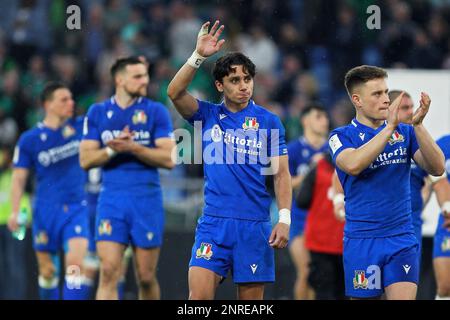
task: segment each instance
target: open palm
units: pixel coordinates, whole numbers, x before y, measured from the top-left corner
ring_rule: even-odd
[[[412,121],[413,125],[417,125],[422,123],[423,120],[428,112],[431,102],[431,100],[428,94],[422,92],[421,95],[420,105],[419,107],[414,113]]]
[[[218,40],[224,28],[223,24],[219,29],[219,21],[216,21],[209,32],[208,31],[210,23],[209,21],[203,24],[198,36],[196,48],[197,53],[203,57],[207,57],[211,56],[219,51],[223,45],[225,41],[224,39]]]

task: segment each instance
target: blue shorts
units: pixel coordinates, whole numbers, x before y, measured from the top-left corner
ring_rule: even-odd
[[[162,196],[161,192],[159,191],[150,195],[116,194],[102,192],[99,197],[96,220],[96,241],[110,241],[142,248],[153,248],[162,246],[164,226],[164,214]]]
[[[68,240],[79,237],[84,238],[89,238],[89,225],[87,207],[85,202],[81,203],[67,204],[40,203],[36,203],[34,209],[32,230],[33,234],[33,246],[36,251],[41,251],[55,253],[62,249],[67,250],[67,244]]]
[[[443,215],[441,214],[440,214],[438,223],[434,239],[433,258],[444,257],[450,257],[450,231],[443,227],[444,219]]]
[[[291,217],[290,234],[290,238],[288,239],[292,240],[296,237],[298,236],[302,236],[304,233],[305,224],[307,215],[307,211],[296,207],[293,207],[292,206]],[[296,204],[294,202],[293,206]]]
[[[196,266],[208,269],[225,278],[230,270],[235,283],[245,283],[274,282],[275,278],[275,273],[274,250],[268,243],[272,228],[270,221],[256,221],[227,218],[204,215],[199,218],[189,267]]]
[[[383,238],[373,238],[357,239],[344,237],[344,250],[343,254],[345,278],[346,295],[350,297],[361,298],[371,298],[380,296],[384,293],[384,288],[394,283],[401,282],[409,282],[418,283],[419,275],[419,264],[418,243],[415,235],[411,233],[402,235]]]

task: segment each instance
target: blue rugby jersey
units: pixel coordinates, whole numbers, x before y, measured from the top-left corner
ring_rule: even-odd
[[[85,174],[79,163],[79,146],[81,138],[82,126],[83,122],[82,118],[68,120],[66,123],[56,130],[45,126],[41,121],[37,126],[23,133],[20,137],[15,149],[13,163],[15,168],[24,168],[35,171],[36,175],[36,184],[35,201],[39,202],[62,203],[74,203],[81,202],[84,198],[84,188]]]
[[[288,153],[289,157],[289,168],[291,176],[305,175],[308,170],[311,160],[314,155],[318,153],[323,153],[327,151],[328,147],[328,143],[326,143],[318,149],[316,149],[311,145],[308,142],[303,136],[298,139],[292,141],[287,144]],[[306,216],[307,211],[299,208],[295,203],[294,194],[293,196],[292,207],[292,211],[293,215],[302,216]]]
[[[164,105],[143,97],[138,98],[133,104],[125,109],[118,106],[113,96],[112,97],[105,101],[91,106],[85,118],[83,133],[83,140],[94,140],[100,142],[101,147],[105,147],[108,141],[119,136],[124,127],[129,125],[129,130],[135,132],[134,141],[149,148],[155,147],[155,139],[173,137],[173,130],[168,111]],[[126,153],[120,153],[115,156],[102,167],[102,186],[105,191],[134,192],[145,193],[160,190],[159,175],[156,167],[145,164],[132,154]]]
[[[271,197],[266,188],[265,177],[262,173],[264,169],[270,166],[269,161],[271,157],[287,155],[287,149],[285,143],[285,130],[278,117],[262,107],[257,105],[251,100],[247,106],[240,111],[234,113],[228,110],[224,104],[215,104],[203,101],[198,101],[199,109],[188,121],[195,126],[200,123],[202,127],[202,137],[203,160],[205,179],[205,204],[204,211],[205,215],[261,221],[267,221],[270,217],[270,211]]]
[[[345,193],[346,224],[344,230],[346,237],[353,238],[388,237],[405,233],[414,232],[412,224],[411,213],[410,180],[410,170],[412,157],[419,148],[412,125],[399,124],[382,152],[372,163],[357,176],[352,176],[337,168],[337,173]],[[336,157],[344,150],[348,148],[359,148],[370,140],[386,126],[386,122],[377,129],[370,128],[353,119],[349,125],[335,129],[330,135],[329,144],[333,157],[333,161],[336,165]]]

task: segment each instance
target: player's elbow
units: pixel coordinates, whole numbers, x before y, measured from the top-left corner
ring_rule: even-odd
[[[87,170],[91,169],[91,164],[86,157],[84,157],[80,154],[79,160],[80,166],[82,169]]]
[[[356,176],[360,174],[361,173],[363,169],[361,168],[357,162],[338,162],[338,167],[343,171],[352,176]]]
[[[175,85],[171,82],[168,87],[167,90],[167,94],[171,101],[173,101],[177,100],[180,94],[179,90],[177,90]]]
[[[163,164],[163,168],[171,170],[172,169],[176,166],[175,162],[173,161],[171,160],[173,159],[170,159],[164,162],[166,163]]]

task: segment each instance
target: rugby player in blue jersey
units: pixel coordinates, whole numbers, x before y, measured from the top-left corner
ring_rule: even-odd
[[[440,148],[443,150],[445,158],[446,179],[436,182],[435,184],[441,183],[439,191],[435,189],[437,198],[441,207],[441,213],[439,217],[438,223],[434,238],[433,263],[437,286],[437,291],[436,300],[450,300],[450,198],[450,189],[449,185],[450,181],[450,135],[445,135],[436,141]]]
[[[140,299],[160,299],[160,290],[156,275],[156,269],[163,238],[164,220],[162,193],[159,181],[158,168],[173,168],[175,164],[171,158],[171,151],[175,144],[172,137],[172,126],[166,106],[146,98],[149,79],[146,63],[137,57],[118,59],[111,68],[111,73],[115,86],[115,94],[105,101],[91,106],[85,118],[83,133],[83,140],[80,146],[80,163],[84,169],[102,166],[102,189],[99,195],[96,222],[96,231],[97,251],[100,261],[100,278],[97,299],[118,299],[117,285],[122,275],[122,258],[126,247],[131,243],[134,253]]]
[[[289,167],[292,178],[292,183],[293,193],[299,190],[308,169],[311,161],[316,161],[323,156],[323,152],[328,151],[328,147],[327,138],[329,130],[329,120],[325,109],[319,103],[313,102],[305,107],[301,112],[300,119],[303,130],[303,135],[287,144],[289,159]],[[305,248],[303,235],[307,213],[307,211],[298,207],[295,203],[296,196],[294,194],[291,216],[289,250],[297,272],[297,278],[294,287],[294,298],[298,300],[310,300],[314,298],[314,293],[308,283],[310,256],[309,251]]]
[[[433,140],[422,123],[429,109],[431,101],[427,94],[421,93],[420,105],[413,115],[412,125],[402,124],[406,121],[398,109],[404,93],[390,104],[386,82],[387,73],[381,68],[370,66],[360,66],[350,70],[345,76],[345,85],[350,98],[356,109],[356,116],[349,125],[335,129],[330,135],[329,142],[339,179],[344,189],[345,197],[346,224],[344,233],[344,262],[346,295],[355,298],[379,298],[384,292],[387,299],[415,299],[419,272],[418,257],[418,243],[414,233],[411,215],[410,182],[411,159],[432,176],[441,176],[444,171],[444,157],[442,151]]]
[[[33,128],[22,134],[15,149],[13,174],[11,190],[12,214],[9,221],[9,228],[13,231],[18,228],[17,221],[20,202],[30,170],[35,172],[37,181],[33,213],[33,242],[36,253],[39,270],[39,292],[41,299],[59,299],[59,251],[64,248],[66,272],[63,299],[88,299],[89,291],[82,274],[83,260],[87,252],[89,225],[87,209],[85,201],[84,184],[85,175],[78,161],[79,146],[82,132],[82,119],[71,119],[74,113],[74,103],[71,92],[65,85],[58,83],[48,83],[41,94],[41,99],[45,112],[45,119]]]
[[[168,87],[168,94],[179,113],[193,125],[202,127],[203,147],[203,161],[205,177],[205,204],[203,214],[198,223],[189,268],[189,299],[213,299],[219,282],[231,272],[234,281],[238,286],[238,299],[262,299],[264,294],[264,283],[275,281],[274,260],[274,248],[284,248],[288,243],[292,194],[287,152],[284,137],[284,129],[279,118],[251,100],[256,66],[242,53],[228,53],[215,62],[213,74],[216,88],[224,97],[223,103],[218,104],[197,100],[186,89],[194,78],[197,69],[204,60],[220,50],[225,40],[218,40],[224,27],[216,21],[209,32],[210,22],[205,23],[200,30],[195,51],[174,77]],[[273,175],[279,214],[279,221],[272,230],[269,211],[271,198],[265,187],[265,175],[268,171]]]

